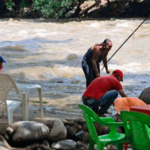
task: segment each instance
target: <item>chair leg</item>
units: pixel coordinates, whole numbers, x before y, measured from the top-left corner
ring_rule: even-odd
[[[23,120],[26,121],[28,120],[28,104],[27,99],[28,101],[27,97],[28,99],[27,94],[24,94],[23,92],[22,97],[22,108],[23,112],[22,110],[23,114]]]
[[[40,103],[40,107],[41,117],[42,119],[44,115],[43,114],[43,108],[42,95],[42,89],[40,88],[39,87],[38,91]]]
[[[93,142],[89,142],[89,146],[88,150],[94,150],[94,143]]]
[[[128,143],[126,141],[124,144],[124,150],[127,150],[128,148]]]
[[[117,150],[123,150],[123,143],[119,143],[118,145],[117,143]]]
[[[103,143],[98,143],[97,146],[97,150],[104,150],[105,144]]]
[[[13,123],[13,111],[8,110],[8,123],[9,125]]]

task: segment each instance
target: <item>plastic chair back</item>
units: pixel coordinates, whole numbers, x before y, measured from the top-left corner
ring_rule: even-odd
[[[95,125],[94,126],[93,122],[97,122],[102,125],[105,125],[106,127],[106,123],[100,119],[98,115],[92,110],[90,108],[83,105],[79,105],[81,104],[77,105],[79,106],[79,108],[83,110],[84,114],[84,115],[89,132],[90,136],[90,137],[96,144],[98,136]],[[115,131],[116,133],[116,130]]]
[[[83,105],[79,105],[80,109],[82,109],[84,113],[84,115],[86,122],[89,132],[91,140],[95,142],[96,142],[98,135],[95,127],[91,119],[91,115],[93,118],[92,114],[93,116],[93,113],[85,107]]]
[[[132,145],[133,149],[140,150],[150,150],[150,141],[149,130],[148,125],[150,125],[150,116],[148,116],[148,115],[137,112],[126,111],[122,111],[121,113],[121,117],[124,122],[129,125],[132,133]]]
[[[7,111],[7,105],[6,101],[7,99],[7,95],[10,90],[14,88],[16,91],[16,93],[19,93],[19,91],[15,83],[11,77],[7,74],[2,74],[1,72],[0,77],[0,111]]]

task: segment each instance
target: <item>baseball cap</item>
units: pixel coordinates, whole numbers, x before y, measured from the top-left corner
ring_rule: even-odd
[[[4,56],[0,56],[0,62],[2,62],[6,63],[6,60],[2,57]]]
[[[121,79],[122,82],[123,80],[123,72],[122,71],[118,69],[119,70],[114,70],[112,74],[117,74]]]

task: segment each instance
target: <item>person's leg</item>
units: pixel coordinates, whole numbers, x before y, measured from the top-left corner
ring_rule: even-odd
[[[102,98],[100,100],[101,104],[100,105],[101,107],[98,111],[102,113],[106,113],[109,108],[112,103],[113,105],[114,100],[118,97],[118,92],[115,90],[110,90],[112,91],[108,91],[105,95],[104,93],[104,97],[103,95]]]
[[[97,112],[99,108],[101,103],[99,102],[101,101],[95,101],[95,100],[91,98],[90,100],[85,100],[82,96],[82,100],[83,104],[84,104],[89,107],[95,112]]]
[[[94,72],[91,65],[88,64],[84,62],[83,64],[82,62],[82,68],[85,75],[86,81],[86,86],[87,88],[92,81],[93,81],[94,77],[94,73],[92,72]]]
[[[88,86],[88,82],[89,74],[89,65],[88,67],[87,63],[83,62],[85,63],[82,63],[82,67],[86,80],[86,88]]]

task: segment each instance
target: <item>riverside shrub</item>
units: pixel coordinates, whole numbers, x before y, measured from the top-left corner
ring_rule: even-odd
[[[77,1],[78,0],[33,0],[33,9],[41,12],[44,17],[48,18],[50,17],[59,18],[61,17],[69,11],[73,4],[73,3]]]

